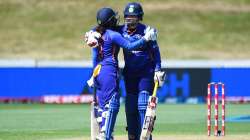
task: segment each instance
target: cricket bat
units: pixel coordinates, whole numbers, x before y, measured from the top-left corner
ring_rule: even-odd
[[[91,104],[91,140],[96,140],[96,138],[99,134],[99,125],[97,121],[97,117],[98,117],[97,113],[98,107],[96,98],[96,94],[94,91],[93,100]]]
[[[91,112],[90,110],[91,115],[90,120],[91,118],[91,140],[96,140],[96,138],[99,134],[100,130],[99,125],[97,120],[98,118],[98,105],[96,95],[96,89],[94,89],[93,100],[91,104]],[[96,77],[99,73],[101,68],[101,65],[97,65],[94,70],[91,78],[92,78]]]
[[[154,123],[156,118],[156,107],[158,100],[157,96],[156,96],[158,85],[158,81],[155,81],[154,89],[153,92],[152,96],[149,97],[148,103],[145,116],[143,125],[141,133],[140,140],[147,140],[149,139],[151,134],[153,130]]]

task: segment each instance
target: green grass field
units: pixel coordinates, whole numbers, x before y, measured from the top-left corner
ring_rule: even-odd
[[[144,22],[158,29],[159,35],[158,40],[161,52],[162,59],[249,59],[250,53],[250,35],[250,0],[171,0],[162,0],[144,1],[140,0],[144,8],[145,13]],[[26,58],[48,60],[75,60],[90,59],[90,49],[84,46],[81,38],[83,34],[96,24],[95,17],[97,10],[104,6],[109,6],[120,12],[121,20],[121,24],[123,21],[123,10],[128,0],[111,1],[75,0],[1,0],[0,3],[0,59],[21,59]]]
[[[25,105],[21,104],[0,104],[0,140],[73,140],[80,140],[89,139],[90,133],[90,105],[59,105],[29,104]],[[179,104],[175,105],[165,104],[160,104],[157,109],[157,119],[154,134],[158,139],[165,139],[162,137],[168,137],[172,140],[178,139],[207,139],[206,132],[206,104],[195,105]],[[245,123],[227,122],[226,125],[226,135],[224,139],[232,139],[236,138],[240,140],[249,140],[250,136],[250,122]],[[250,104],[231,104],[226,106],[226,117],[230,117],[244,115],[250,115]],[[118,139],[126,139],[125,122],[124,105],[122,105],[120,110],[115,129],[115,136],[118,136]]]

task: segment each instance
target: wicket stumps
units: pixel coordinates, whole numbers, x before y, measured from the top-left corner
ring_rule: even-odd
[[[213,82],[211,83],[209,83],[207,89],[207,135],[210,136],[211,130],[211,103],[212,105],[211,99],[213,92],[214,94],[214,136],[225,136],[225,87],[223,83],[221,82],[217,83]],[[221,109],[222,113],[221,120],[221,130],[222,131],[218,130],[219,126],[219,101],[220,103],[219,96],[219,91],[221,94]]]

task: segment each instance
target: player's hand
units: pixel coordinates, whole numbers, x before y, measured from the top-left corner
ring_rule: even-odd
[[[94,77],[92,75],[91,77],[87,82],[88,86],[92,88],[94,87]]]
[[[147,41],[151,41],[149,40],[153,41],[157,39],[157,33],[156,29],[152,28],[149,26],[148,26],[144,32],[145,32],[145,35],[142,37]]]
[[[95,31],[91,31],[93,30],[90,31],[85,33],[85,42],[86,42],[88,46],[93,47],[93,48],[98,46],[99,44],[99,39],[101,38],[101,34]]]
[[[154,75],[154,80],[157,81],[158,81],[158,86],[161,87],[163,85],[166,78],[166,73],[163,71],[156,71]]]

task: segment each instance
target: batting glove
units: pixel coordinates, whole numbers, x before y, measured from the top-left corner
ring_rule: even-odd
[[[157,33],[156,29],[152,28],[149,26],[148,26],[144,32],[146,34],[142,37],[147,41],[151,41],[149,40],[153,41],[157,39]]]
[[[92,88],[94,87],[94,77],[92,75],[91,77],[87,82],[88,86]]]
[[[161,87],[163,85],[166,78],[166,73],[163,71],[156,71],[154,75],[154,80],[157,81],[158,81],[159,85],[157,86]]]
[[[99,39],[101,38],[101,34],[95,31],[91,31],[93,30],[90,31],[85,33],[85,41],[87,44],[89,46],[94,48],[98,46],[99,44]]]

